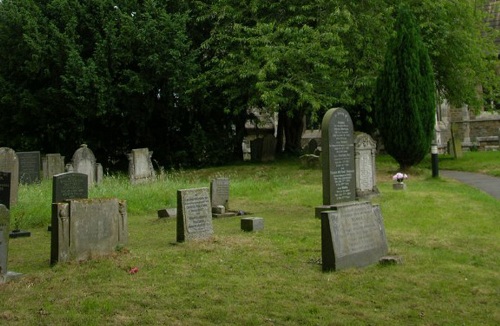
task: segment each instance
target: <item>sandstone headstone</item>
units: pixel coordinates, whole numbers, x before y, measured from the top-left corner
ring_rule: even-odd
[[[352,202],[332,206],[332,211],[325,211],[321,213],[322,250],[322,267],[324,271],[337,270],[345,269],[355,267],[362,267],[378,262],[380,258],[386,255],[388,250],[387,243],[383,221],[379,206],[375,206],[368,202]]]
[[[212,207],[224,206],[225,210],[229,210],[229,201],[230,183],[229,178],[217,178],[212,180],[210,185],[211,201]]]
[[[25,184],[29,184],[36,183],[40,181],[40,174],[41,168],[40,151],[32,151],[30,152],[17,152],[16,154],[18,158],[19,164],[19,183]]]
[[[71,199],[84,199],[88,198],[88,176],[87,174],[72,172],[67,172],[60,174],[53,176],[52,193],[52,203],[57,203],[65,201]]]
[[[356,197],[367,198],[380,194],[376,185],[376,142],[371,137],[371,136],[365,133],[356,133],[355,138],[355,160],[356,182]]]
[[[80,148],[76,150],[72,158],[72,162],[73,172],[82,173],[88,175],[88,186],[90,187],[95,184],[96,178],[96,159],[92,151],[88,148],[86,144],[82,144]]]
[[[117,247],[127,244],[128,240],[128,232],[127,211],[126,202],[115,198],[102,198],[98,199],[71,199],[64,203],[53,203],[52,216],[51,263],[73,261],[87,260],[97,256],[109,255],[115,251]]]
[[[54,175],[58,174],[63,173],[65,172],[65,168],[64,157],[59,154],[55,153],[51,153],[53,154],[47,154],[42,158],[42,162],[43,178],[46,179],[51,179]]]
[[[138,149],[133,149],[132,152],[127,155],[129,160],[129,177],[132,184],[135,184],[145,182],[154,179],[156,175],[153,167],[152,160],[151,160],[153,152],[146,148],[142,148]]]
[[[17,203],[18,195],[19,170],[19,162],[16,154],[14,150],[4,147],[0,147],[0,171],[6,172],[10,172],[11,176],[10,181],[10,205],[7,207],[11,207]]]
[[[196,188],[194,189],[177,190],[177,242],[206,239],[211,238],[213,234],[212,218],[209,188]]]
[[[5,205],[8,210],[10,207],[11,199],[10,201],[11,192],[10,187],[11,189],[11,173],[9,172],[4,172],[0,171],[0,204],[1,204]]]
[[[325,115],[322,122],[322,145],[323,149],[322,154],[323,196],[323,205],[332,205],[355,200],[356,195],[355,186],[354,143],[353,126],[352,121],[347,111],[341,108],[329,109]]]

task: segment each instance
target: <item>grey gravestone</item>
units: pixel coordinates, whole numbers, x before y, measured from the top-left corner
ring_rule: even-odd
[[[60,174],[65,172],[65,168],[64,157],[59,154],[54,153],[52,154],[47,154],[42,158],[42,162],[43,178],[46,179],[50,179],[55,175]]]
[[[14,150],[9,148],[3,147],[0,150],[0,171],[7,172],[11,172],[10,185],[10,205],[7,207],[11,207],[17,203],[18,195],[19,166],[18,158]]]
[[[177,190],[177,242],[182,242],[188,240],[197,240],[210,238],[213,234],[212,217],[209,190],[208,188],[198,188],[194,189]]]
[[[133,149],[132,152],[127,155],[129,160],[129,177],[132,184],[135,184],[148,181],[155,178],[156,175],[151,160],[153,152],[148,150],[148,148],[141,148],[139,149]]]
[[[323,149],[322,154],[323,205],[332,205],[355,200],[356,195],[355,188],[354,142],[353,127],[352,121],[347,111],[341,108],[329,109],[325,115],[322,122],[322,145]]]
[[[8,210],[10,207],[10,199],[11,193],[10,189],[11,185],[11,173],[9,172],[4,172],[0,171],[0,204],[1,204],[5,205]]]
[[[60,262],[87,260],[97,256],[109,255],[115,251],[118,246],[125,245],[128,241],[128,232],[127,211],[126,202],[113,198],[102,198],[98,199],[69,200],[64,203],[53,203],[52,213],[51,265]]]
[[[55,203],[62,202],[69,199],[84,199],[88,198],[88,176],[87,174],[72,172],[68,172],[53,176],[52,195],[52,202]]]
[[[5,205],[0,204],[0,284],[6,282],[17,277],[21,276],[23,274],[8,271],[8,255],[9,233],[9,220],[10,222],[9,211]]]
[[[383,221],[379,206],[374,206],[368,202],[353,202],[332,206],[332,211],[325,211],[321,213],[322,251],[322,267],[324,271],[338,270],[355,267],[363,267],[378,262],[380,258],[386,255],[388,250],[387,243]]]
[[[380,194],[376,185],[376,165],[375,161],[376,157],[376,142],[371,137],[371,136],[365,133],[356,133],[355,138],[355,149],[356,193],[357,197],[368,198]]]
[[[19,164],[19,183],[25,184],[29,184],[36,183],[40,181],[40,173],[41,169],[40,152],[38,151],[33,151],[29,152],[17,152],[16,154],[18,158]]]
[[[229,178],[217,178],[212,180],[210,185],[211,201],[212,207],[223,206],[225,207],[225,210],[229,210],[229,201],[230,183]]]
[[[95,184],[96,178],[96,159],[92,151],[88,148],[86,144],[82,144],[80,148],[76,150],[72,158],[72,162],[73,172],[82,173],[88,175],[88,186],[90,187]]]
[[[241,229],[246,232],[259,231],[264,229],[264,219],[260,217],[250,217],[246,218],[242,218],[240,224],[241,222]]]

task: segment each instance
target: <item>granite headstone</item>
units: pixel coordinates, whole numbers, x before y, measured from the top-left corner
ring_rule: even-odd
[[[177,242],[182,242],[192,240],[198,240],[211,238],[213,234],[212,217],[209,188],[196,188],[194,189],[185,189],[177,191]]]
[[[26,184],[30,184],[40,182],[41,161],[40,156],[40,151],[32,151],[30,152],[17,152],[16,154],[18,158],[19,164],[19,183]]]

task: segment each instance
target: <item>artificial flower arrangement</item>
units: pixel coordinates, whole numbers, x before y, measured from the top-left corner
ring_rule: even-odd
[[[404,180],[409,178],[407,174],[404,174],[399,172],[395,174],[392,178],[393,180],[398,182],[399,183],[403,183]]]

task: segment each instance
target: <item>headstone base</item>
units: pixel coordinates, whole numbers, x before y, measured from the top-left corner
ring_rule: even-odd
[[[259,231],[264,229],[264,219],[259,217],[249,217],[247,218],[242,218],[241,221],[241,229],[244,231],[250,232],[255,231]]]
[[[328,211],[332,209],[332,205],[322,205],[320,206],[316,206],[315,209],[315,217],[317,218],[321,218],[321,213],[325,211]]]
[[[10,238],[26,237],[30,237],[31,235],[32,234],[28,231],[20,230],[14,230],[10,232],[9,237]]]
[[[9,271],[5,274],[0,274],[0,284],[9,282],[10,281],[19,278],[23,275],[22,273],[12,272],[13,271]]]
[[[406,184],[404,183],[394,183],[393,185],[393,189],[396,190],[405,190],[406,188]]]

